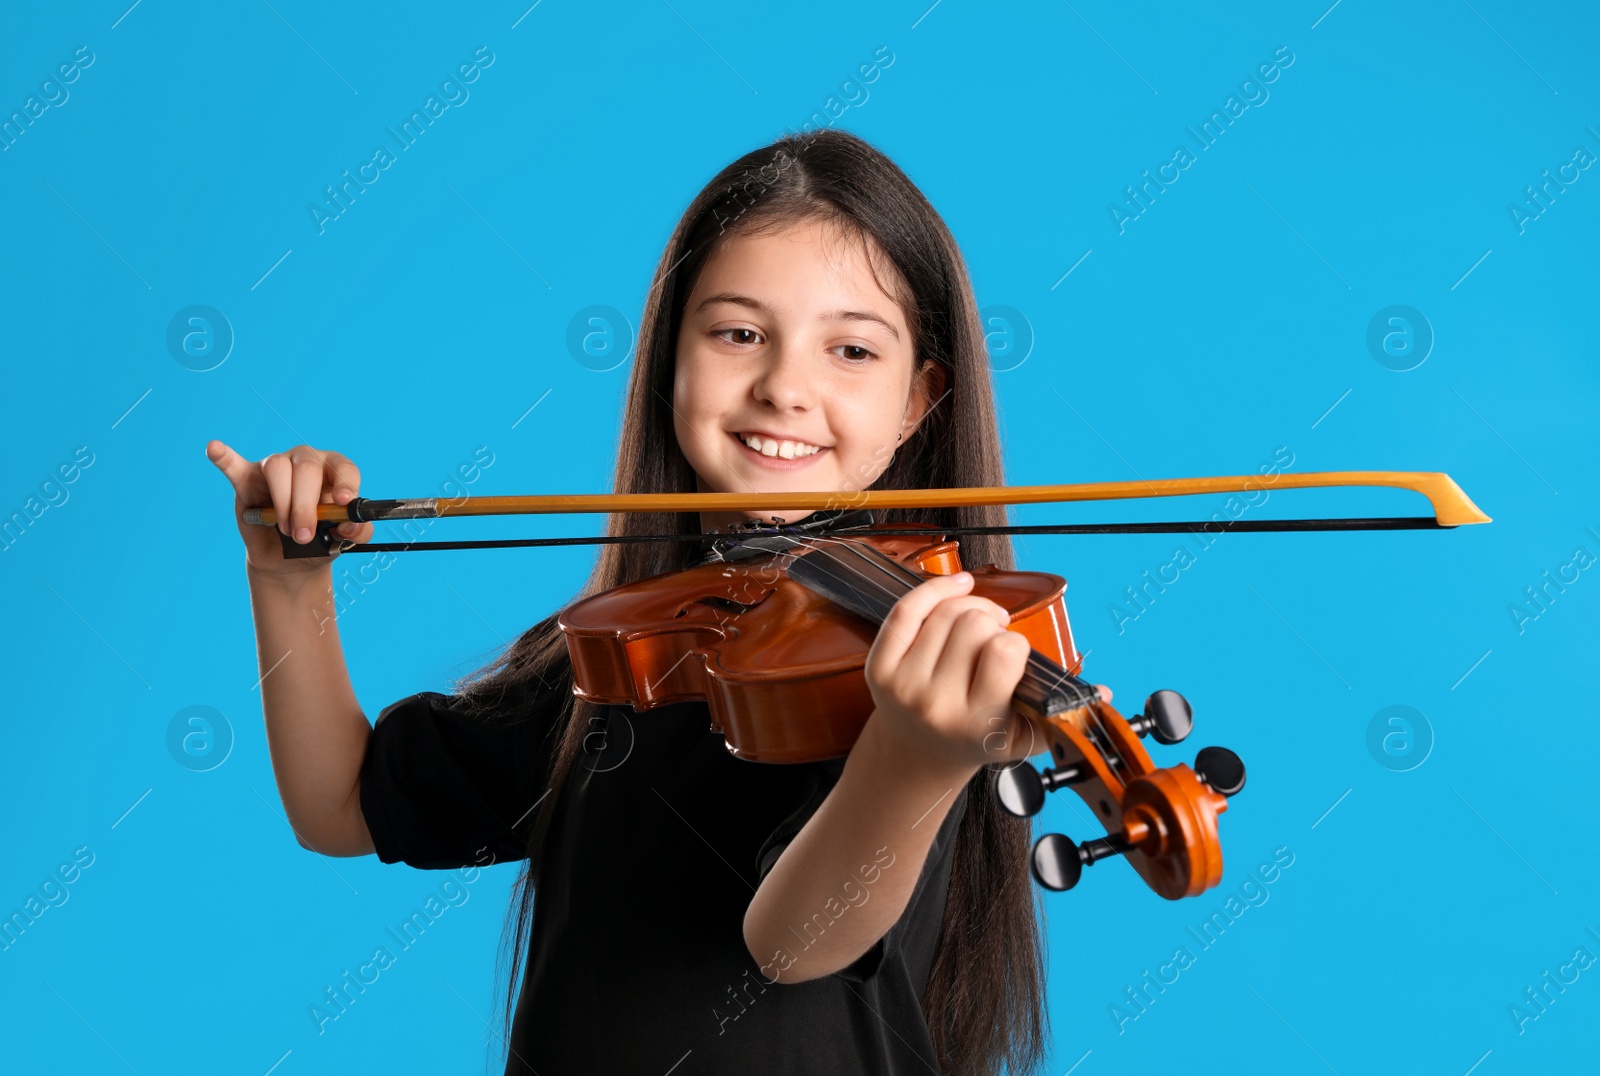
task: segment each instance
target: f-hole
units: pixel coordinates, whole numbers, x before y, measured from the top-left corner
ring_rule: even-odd
[[[734,615],[738,615],[757,607],[770,596],[770,591],[754,603],[745,603],[714,595],[704,595],[691,601],[674,614],[674,619],[684,617],[695,605],[704,605],[716,610]]]

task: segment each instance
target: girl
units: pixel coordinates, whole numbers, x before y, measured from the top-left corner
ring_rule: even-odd
[[[370,729],[350,686],[333,626],[329,561],[283,558],[277,535],[243,521],[268,737],[279,789],[301,845],[328,855],[364,855],[436,870],[525,858],[508,917],[507,1073],[981,1073],[1030,1071],[1043,1057],[1042,949],[1028,861],[1031,825],[1000,810],[986,765],[1025,757],[1033,740],[1009,707],[1029,649],[1000,606],[970,593],[971,575],[935,576],[901,597],[879,632],[864,669],[876,708],[847,758],[806,765],[759,765],[732,758],[699,701],[639,713],[575,699],[566,643],[553,613],[447,695],[427,691],[388,705]],[[1002,464],[982,329],[960,252],[938,214],[894,163],[855,135],[826,129],[784,138],[727,166],[694,199],[668,242],[643,313],[615,468],[615,492],[842,490],[1003,485]],[[252,463],[216,440],[206,450],[236,488],[236,510],[271,503],[297,541],[309,540],[317,501],[345,504],[359,491],[359,471],[343,455],[302,446]],[[606,544],[580,597],[693,564],[707,551],[684,542]],[[613,514],[611,534],[711,533],[764,513]],[[894,511],[883,516],[947,526],[1004,526],[1002,507]],[[973,535],[961,541],[964,563],[1013,567],[1009,538]],[[342,539],[369,541],[372,524],[341,524]],[[1002,752],[992,748],[997,720],[1011,734]],[[809,512],[765,513],[795,523]]]

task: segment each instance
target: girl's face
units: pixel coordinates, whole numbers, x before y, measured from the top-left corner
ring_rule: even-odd
[[[703,492],[857,491],[871,486],[926,413],[930,402],[922,386],[913,386],[913,346],[902,309],[875,282],[862,241],[847,241],[837,226],[810,220],[770,234],[729,238],[707,261],[688,300],[677,341],[673,402],[675,434]],[[811,510],[701,513],[702,530],[720,530],[739,520],[776,517],[791,523],[810,515]],[[895,272],[880,256],[880,273]]]

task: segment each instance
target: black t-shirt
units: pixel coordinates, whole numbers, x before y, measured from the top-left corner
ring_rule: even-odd
[[[819,979],[794,984],[769,982],[781,965],[768,964],[765,975],[742,941],[742,918],[759,882],[834,786],[846,760],[783,766],[738,760],[710,728],[706,704],[691,701],[641,712],[610,706],[575,764],[552,822],[535,900],[531,942],[508,1055],[507,1074],[771,1074],[938,1073],[919,1000],[929,974],[945,907],[954,837],[968,799],[963,787],[937,834],[907,908],[886,935],[851,966]],[[536,804],[547,789],[552,739],[546,739],[558,700],[553,689],[535,696],[523,720],[497,724],[469,714],[458,697],[426,691],[400,700],[379,713],[361,772],[360,801],[380,861],[436,870],[524,858]],[[866,863],[862,875],[812,921],[810,938],[872,898]],[[895,870],[890,851],[879,858],[878,869]],[[803,929],[790,950],[802,953]]]

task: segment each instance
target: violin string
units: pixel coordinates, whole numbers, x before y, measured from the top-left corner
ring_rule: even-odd
[[[903,587],[900,594],[923,581],[901,565],[881,563],[879,556],[868,556],[859,542],[832,535],[792,535],[780,533],[774,536],[790,543],[793,549],[808,548],[847,574],[846,583],[853,577],[857,582],[857,594],[871,596],[891,605],[898,596],[890,587],[849,564],[835,552],[835,547],[848,549],[855,557]],[[1026,668],[1039,680],[1047,684],[1046,691],[1053,693],[1064,684],[1070,689],[1065,694],[1069,709],[1085,711],[1089,722],[1084,730],[1100,755],[1110,763],[1126,770],[1126,762],[1116,750],[1098,709],[1099,695],[1097,688],[1056,664],[1030,647]],[[801,555],[795,552],[772,550],[776,555],[785,559],[784,567]],[[862,594],[865,587],[874,587],[878,594]],[[881,625],[888,613],[880,611],[878,618]]]
[[[897,595],[888,587],[870,580],[861,572],[854,571],[830,550],[824,547],[824,543],[843,545],[851,545],[845,539],[824,535],[803,535],[796,537],[781,535],[797,547],[808,547],[814,549],[843,571],[852,572],[860,584],[872,584],[881,593],[862,596],[876,597],[890,605]],[[888,615],[884,604],[877,604],[875,611],[880,621]],[[798,557],[799,553],[789,553],[791,560]],[[886,572],[881,565],[872,565]]]
[[[860,560],[903,587],[901,594],[923,581],[901,565],[884,563],[863,551],[860,543],[849,539],[826,535],[794,537],[783,535],[796,546],[809,545],[844,571],[851,572],[861,584],[876,587],[890,604],[898,596],[891,588],[875,581],[859,570],[854,570],[824,544],[845,547]],[[1048,692],[1055,692],[1065,686],[1068,703],[1075,708],[1088,707],[1090,702],[1098,699],[1098,692],[1094,687],[1030,647],[1026,665]]]
[[[1026,665],[1038,681],[1044,684],[1046,692],[1053,693],[1065,686],[1067,690],[1063,692],[1070,708],[1084,711],[1092,724],[1085,730],[1096,742],[1096,746],[1102,756],[1125,766],[1105,725],[1098,707],[1099,695],[1097,688],[1061,667],[1031,648]],[[860,549],[860,543],[829,536],[817,540],[818,545],[822,540],[847,547],[858,557],[890,577],[905,583],[875,557],[868,555]],[[894,565],[909,576],[909,569]]]
[[[1126,769],[1126,764],[1114,747],[1114,743],[1100,713],[1098,689],[1053,662],[1030,647],[1026,665],[1051,694],[1067,685],[1066,700],[1071,709],[1085,711],[1091,724],[1085,730],[1102,756]],[[901,565],[893,565],[907,576],[897,576],[888,565],[880,563],[878,557],[870,556],[860,548],[860,543],[831,536],[821,536],[794,543],[800,545],[808,542],[818,546],[817,552],[829,555],[833,562],[848,570],[831,551],[820,547],[823,541],[849,548],[858,558],[878,569],[883,574],[904,584],[912,574]],[[871,583],[864,576],[860,576],[864,582]]]
[[[1072,704],[1081,706],[1099,695],[1093,686],[1075,676],[1045,656],[1030,648],[1030,653],[1027,660],[1029,667],[1046,685],[1046,690],[1055,691],[1065,684],[1071,689],[1068,694]],[[923,581],[898,564],[894,566],[907,574],[899,576],[892,573],[889,566],[879,563],[878,559],[859,551],[859,544],[848,539],[831,539],[849,546],[863,560],[900,582],[909,584],[907,589]]]
[[[848,549],[855,557],[902,587],[901,594],[923,581],[901,565],[883,563],[879,558],[863,552],[860,543],[849,539],[830,535],[797,536],[777,535],[797,547],[810,546],[842,570],[852,574],[861,586],[871,586],[880,592],[886,605],[898,596],[888,587],[855,570],[824,544]],[[1089,704],[1099,697],[1094,687],[1031,648],[1026,665],[1048,692],[1056,692],[1065,685],[1068,704],[1075,708],[1091,708]],[[792,558],[799,554],[783,554]],[[885,611],[880,611],[880,617],[887,615]]]

